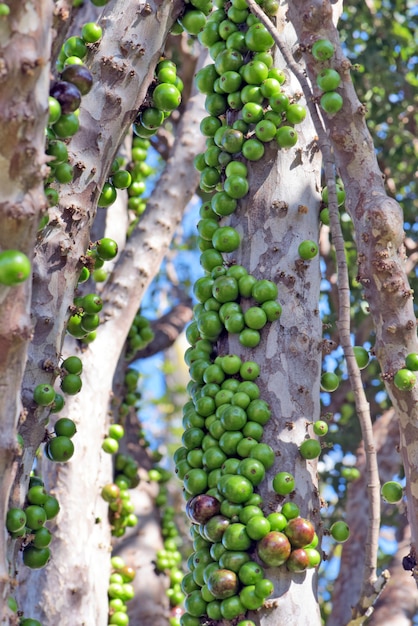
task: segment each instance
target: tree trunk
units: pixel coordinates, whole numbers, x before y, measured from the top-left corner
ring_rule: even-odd
[[[83,363],[83,388],[79,395],[67,401],[65,407],[66,415],[76,422],[78,431],[74,439],[76,451],[69,464],[48,466],[47,487],[53,489],[59,499],[61,511],[57,533],[51,548],[54,560],[41,572],[24,571],[25,581],[18,592],[20,605],[41,619],[59,619],[62,626],[77,624],[104,626],[107,622],[107,591],[109,574],[110,536],[107,521],[107,507],[100,497],[100,491],[104,484],[111,482],[111,459],[100,449],[109,421],[110,392],[115,371],[126,337],[143,295],[159,268],[187,203],[194,192],[197,182],[197,175],[192,169],[193,158],[202,147],[203,141],[195,141],[203,111],[201,95],[192,95],[178,130],[177,142],[146,211],[119,258],[112,275],[101,294],[104,301],[102,324],[99,328],[97,338],[81,356]],[[55,600],[56,589],[61,589],[60,599]],[[68,354],[75,354],[75,350],[68,345]],[[64,606],[71,606],[71,611],[65,614]],[[167,197],[171,198],[171,204],[166,203]]]
[[[47,100],[50,68],[49,57],[53,4],[51,0],[27,1],[10,7],[9,17],[0,19],[0,192],[0,252],[9,249],[22,251],[32,260],[36,233],[41,213],[46,204],[43,189],[43,179],[47,172],[44,146],[48,104]],[[14,578],[14,569],[11,565],[5,522],[9,499],[21,452],[17,444],[17,423],[22,410],[20,391],[32,330],[32,322],[30,318],[31,282],[30,276],[21,286],[0,285],[0,423],[1,427],[0,450],[0,624],[8,624],[11,617],[7,607],[7,600],[10,590],[10,577]]]
[[[321,530],[315,461],[304,461],[297,448],[308,434],[313,435],[308,425],[320,417],[319,388],[322,353],[322,329],[319,311],[320,273],[318,257],[306,263],[299,258],[298,246],[304,239],[319,240],[319,212],[320,158],[316,148],[314,128],[308,116],[304,123],[297,127],[299,139],[295,148],[280,150],[268,144],[263,159],[250,165],[249,174],[250,191],[230,221],[241,234],[241,245],[237,252],[230,255],[230,261],[241,264],[258,279],[270,279],[279,286],[279,300],[283,308],[281,317],[261,331],[261,342],[255,349],[245,349],[239,343],[236,335],[229,335],[227,345],[221,345],[222,353],[237,353],[244,360],[253,360],[260,364],[261,373],[257,381],[263,397],[272,408],[272,416],[265,428],[263,440],[271,445],[276,453],[276,463],[267,473],[267,479],[260,488],[266,514],[279,509],[283,499],[272,490],[271,480],[278,471],[292,472],[297,480],[293,499],[300,507],[301,515],[312,520],[319,535]],[[321,623],[317,595],[317,574],[315,569],[293,575],[283,566],[279,568],[266,568],[266,574],[275,584],[273,595],[259,612],[250,615],[257,625],[298,624],[317,626]],[[300,88],[294,77],[288,76],[286,82],[286,94],[300,93]],[[286,38],[292,49],[296,41],[293,29],[286,23]],[[284,28],[284,14],[280,11],[277,21]],[[277,67],[286,67],[277,54]]]

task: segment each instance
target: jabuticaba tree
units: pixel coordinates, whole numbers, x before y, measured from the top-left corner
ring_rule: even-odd
[[[206,622],[247,626],[286,623],[320,624],[318,569],[324,532],[343,544],[350,534],[343,518],[329,528],[322,520],[316,466],[329,426],[321,416],[320,390],[332,393],[339,381],[332,371],[322,375],[323,358],[331,346],[321,331],[319,235],[322,223],[330,223],[339,283],[339,341],[344,350],[365,443],[369,512],[361,590],[355,611],[361,617],[376,598],[386,578],[376,576],[380,492],[370,418],[350,334],[349,290],[338,206],[344,201],[354,227],[359,281],[368,300],[376,334],[374,350],[399,421],[412,539],[410,560],[413,564],[416,536],[415,440],[417,345],[411,293],[403,266],[402,214],[399,205],[386,194],[361,106],[352,87],[350,64],[342,53],[331,2],[279,4],[272,0],[257,4],[251,0],[136,3],[132,0],[93,0],[98,22],[83,23],[83,10],[90,16],[90,3],[41,1],[17,6],[0,3],[2,160],[0,283],[2,376],[0,466],[0,511],[5,524],[0,543],[0,624],[8,625],[127,624],[134,572],[110,551],[136,521],[128,490],[140,487],[136,457],[118,453],[124,419],[133,412],[139,395],[137,375],[126,364],[153,336],[139,309],[144,292],[157,272],[187,203],[199,186],[204,199],[197,228],[202,277],[194,284],[194,317],[186,332],[190,347],[184,356],[191,376],[183,418],[184,434],[175,458],[177,475],[182,479],[194,550],[182,583],[185,613],[166,618],[170,626],[199,626]],[[173,115],[174,143],[150,200],[142,198],[148,174],[147,151],[158,130],[181,104],[183,83],[172,60],[182,55],[165,47],[168,34],[184,32],[200,53],[192,95],[184,94],[179,120]],[[149,568],[149,597],[162,591]],[[399,486],[385,487],[385,498],[397,500]],[[157,623],[147,608],[146,623]],[[165,619],[162,601],[157,622]]]

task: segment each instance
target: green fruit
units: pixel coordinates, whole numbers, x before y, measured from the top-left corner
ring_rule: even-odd
[[[54,168],[53,172],[56,179],[59,183],[64,184],[68,183],[72,181],[74,172],[72,166],[68,163],[60,163]]]
[[[43,508],[46,514],[47,520],[50,520],[54,518],[58,515],[60,508],[58,501],[54,496],[49,495],[46,501],[43,505]]]
[[[87,314],[94,314],[100,312],[103,306],[103,303],[100,297],[96,294],[88,294],[82,298],[82,307]]]
[[[318,436],[323,436],[327,434],[328,430],[328,423],[323,420],[318,420],[314,422],[313,427],[314,434]]]
[[[120,424],[111,424],[109,427],[109,431],[108,433],[109,437],[114,438],[112,439],[120,440],[124,435],[125,434],[123,426]]]
[[[78,131],[79,127],[79,119],[77,115],[73,112],[65,115],[61,115],[57,121],[54,125],[54,132],[58,137],[63,138],[68,138],[74,135]]]
[[[63,377],[61,381],[60,386],[63,392],[71,395],[75,395],[79,393],[82,387],[82,381],[79,375],[73,374],[68,374]]]
[[[240,244],[240,236],[238,232],[233,228],[228,226],[217,228],[212,238],[212,243],[215,249],[221,252],[232,252],[238,248]]]
[[[395,481],[388,481],[382,485],[381,490],[381,494],[384,500],[389,503],[397,503],[401,501],[403,496],[403,489],[401,485]]]
[[[67,39],[64,43],[63,48],[64,54],[65,52],[66,57],[76,56],[83,60],[87,53],[87,47],[83,39],[77,36],[72,36]]]
[[[290,105],[286,110],[286,115],[287,121],[291,124],[297,124],[302,122],[306,117],[306,109],[303,105],[295,103]]]
[[[263,516],[253,516],[248,521],[246,525],[246,529],[248,534],[251,539],[255,540],[259,540],[263,538],[271,529],[269,521]]]
[[[57,122],[61,115],[61,106],[57,99],[51,96],[48,97],[49,116],[48,120],[48,124],[51,125],[55,124]]]
[[[418,353],[412,353],[408,354],[405,360],[405,364],[407,369],[414,371],[418,371]]]
[[[9,286],[15,286],[25,281],[29,277],[31,270],[31,265],[27,256],[23,253],[17,250],[5,250],[0,253],[0,283]]]
[[[41,506],[47,501],[48,495],[45,489],[42,485],[34,485],[29,488],[27,495],[27,499],[29,503]]]
[[[281,513],[285,516],[286,520],[290,520],[296,518],[294,517],[299,517],[300,511],[298,505],[293,502],[285,502],[285,503],[282,507]]]
[[[7,530],[11,533],[15,533],[20,531],[25,528],[26,524],[26,516],[25,512],[21,509],[17,508],[12,508],[7,511],[6,520],[6,526]]]
[[[24,509],[26,517],[26,526],[32,530],[37,530],[43,526],[47,519],[46,513],[43,506],[37,505],[30,505]]]
[[[317,243],[311,240],[306,240],[301,242],[298,248],[298,252],[301,259],[305,260],[309,260],[313,258],[318,254],[319,249]]]
[[[163,111],[171,111],[177,108],[181,101],[181,95],[178,89],[174,85],[167,83],[160,83],[154,90],[152,97],[155,107]]]
[[[354,355],[358,366],[360,370],[363,369],[368,365],[369,361],[369,354],[368,352],[364,347],[360,346],[354,346],[353,349]]]
[[[321,96],[320,102],[321,106],[324,111],[330,115],[332,115],[336,113],[342,108],[343,104],[343,100],[342,96],[338,93],[334,91],[328,91]]]
[[[287,519],[284,513],[269,513],[271,514],[267,516],[267,518],[270,523],[271,530],[277,530],[282,531],[287,525]]]
[[[109,454],[115,454],[118,452],[119,446],[118,441],[113,438],[109,437],[107,437],[103,440],[102,445],[102,447],[103,451]]]
[[[338,521],[333,523],[330,529],[331,536],[339,543],[344,543],[349,538],[350,532],[348,525],[343,521]]]
[[[328,392],[333,392],[338,388],[339,384],[339,378],[335,373],[331,372],[327,372],[321,375],[321,390]]]
[[[394,380],[394,384],[399,390],[404,391],[409,391],[415,386],[416,382],[416,377],[412,371],[406,368],[402,368],[395,373]]]
[[[276,140],[280,148],[288,148],[292,147],[296,144],[298,139],[298,135],[294,128],[290,126],[285,125],[280,127],[277,131],[276,136]]]
[[[38,569],[44,567],[50,559],[50,551],[47,547],[39,549],[32,545],[29,545],[24,548],[23,553],[23,561],[25,565],[32,569]]]
[[[109,182],[105,182],[104,184],[98,200],[98,207],[102,208],[106,208],[111,205],[116,201],[117,195],[117,191],[114,185]]]
[[[52,386],[48,384],[40,384],[35,387],[34,391],[33,398],[36,403],[41,406],[49,406],[54,402],[55,398],[55,392]]]
[[[338,206],[342,206],[344,204],[345,198],[346,196],[345,191],[342,185],[337,183],[336,186],[337,202]],[[322,200],[326,203],[328,203],[329,198],[328,197],[328,186],[324,187],[321,193]]]
[[[309,460],[316,458],[320,455],[322,449],[320,444],[318,440],[314,439],[305,439],[299,449],[301,456],[306,459]]]
[[[40,549],[48,547],[52,539],[52,535],[50,531],[46,527],[42,527],[34,532],[34,537],[33,544],[36,548]]]
[[[64,436],[70,438],[74,436],[77,430],[75,423],[71,419],[67,418],[60,418],[55,424],[54,429],[56,436]]]
[[[274,491],[280,495],[287,495],[294,491],[295,487],[295,479],[293,475],[287,472],[280,472],[275,475],[272,484]]]
[[[264,600],[265,599],[272,594],[274,590],[274,586],[271,580],[264,578],[255,583],[255,594]]]
[[[317,61],[323,61],[327,60],[333,56],[334,52],[334,47],[332,43],[327,39],[318,39],[312,46],[312,54]]]
[[[83,25],[81,30],[81,34],[83,39],[86,43],[96,43],[101,39],[102,35],[102,29],[97,23],[93,22],[88,22]]]
[[[113,239],[107,238],[103,238],[98,241],[96,247],[97,253],[100,258],[105,261],[107,260],[111,260],[115,258],[118,252],[118,244]]]
[[[62,368],[68,372],[69,374],[80,375],[82,371],[82,362],[80,358],[76,356],[71,356],[64,360],[62,364]]]
[[[325,92],[333,91],[337,89],[341,82],[341,78],[338,72],[331,68],[326,68],[319,73],[317,77],[317,84],[320,89]]]
[[[122,169],[116,171],[111,178],[112,183],[116,189],[126,189],[131,186],[132,182],[132,175],[127,171]],[[104,258],[103,256],[100,258]]]
[[[244,141],[242,148],[242,153],[245,158],[250,161],[256,161],[260,160],[263,156],[265,151],[264,144],[257,139],[251,138]]]
[[[278,295],[278,289],[276,284],[271,281],[266,279],[263,279],[258,281],[253,285],[251,293],[252,297],[255,299],[257,303],[261,304],[269,300],[275,300]]]
[[[273,47],[274,41],[272,36],[264,25],[258,22],[249,27],[245,35],[245,42],[248,49],[254,52],[264,52],[268,50]]]
[[[47,443],[45,447],[48,458],[53,461],[58,462],[66,462],[73,456],[74,452],[74,445],[69,437],[61,435],[53,438]]]

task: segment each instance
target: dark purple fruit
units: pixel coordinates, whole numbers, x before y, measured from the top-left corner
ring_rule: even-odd
[[[207,582],[207,587],[216,599],[224,599],[232,596],[236,594],[238,590],[238,580],[237,575],[233,571],[226,569],[218,569],[211,573]]]
[[[62,80],[67,81],[75,85],[78,89],[82,95],[86,95],[90,91],[93,84],[93,79],[92,75],[86,66],[82,65],[75,64],[71,64],[65,67],[61,75]]]
[[[61,105],[62,114],[66,115],[75,111],[79,108],[81,100],[81,94],[78,88],[73,84],[63,80],[55,81],[50,90],[50,96],[54,97]]]
[[[186,515],[192,523],[199,524],[205,524],[210,518],[219,513],[220,509],[220,502],[215,497],[204,494],[200,494],[193,497],[187,502],[186,509]]]

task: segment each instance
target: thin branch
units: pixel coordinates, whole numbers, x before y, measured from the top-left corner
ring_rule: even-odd
[[[341,343],[346,361],[350,383],[354,393],[355,403],[360,423],[367,456],[368,493],[369,505],[369,520],[365,554],[365,564],[362,589],[359,605],[369,596],[370,586],[376,579],[376,572],[378,541],[380,522],[380,501],[378,468],[369,407],[364,391],[360,372],[354,354],[350,334],[350,290],[344,243],[339,216],[335,178],[335,162],[332,149],[318,111],[310,85],[303,70],[295,61],[290,51],[276,28],[254,0],[247,0],[251,12],[258,17],[272,35],[289,68],[298,79],[306,99],[307,105],[318,135],[318,142],[323,158],[325,174],[328,191],[331,233],[336,254],[338,273],[339,317],[338,327]]]
[[[189,303],[184,302],[177,304],[173,308],[160,318],[151,323],[151,328],[155,334],[155,336],[151,343],[147,345],[144,349],[139,350],[130,360],[131,363],[138,359],[147,358],[159,352],[166,350],[171,347],[184,329],[186,325],[192,318],[193,313],[190,299]]]

